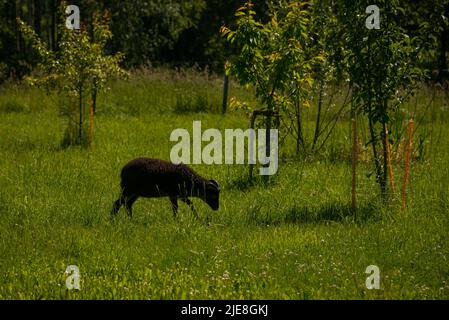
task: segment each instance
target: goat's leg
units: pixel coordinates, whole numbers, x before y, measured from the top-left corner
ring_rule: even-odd
[[[125,199],[125,206],[127,210],[127,215],[128,213],[129,218],[132,218],[132,206],[137,199],[139,197],[134,195],[132,196],[130,196]]]
[[[198,215],[193,205],[193,203],[190,199],[186,198],[182,198],[181,200],[188,205],[191,209],[196,219],[199,219]]]
[[[122,195],[120,195],[120,197],[114,203],[110,214],[112,218],[116,218],[115,217],[117,214],[124,201],[122,200],[124,200]]]
[[[170,198],[170,202],[171,200],[172,207],[174,218],[176,218],[178,207],[177,197],[175,196],[171,197]]]

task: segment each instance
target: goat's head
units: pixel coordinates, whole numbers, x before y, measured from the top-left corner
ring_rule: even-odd
[[[209,180],[205,183],[204,188],[204,192],[203,197],[201,197],[214,211],[218,210],[219,206],[219,200],[220,186],[218,182],[214,180]]]

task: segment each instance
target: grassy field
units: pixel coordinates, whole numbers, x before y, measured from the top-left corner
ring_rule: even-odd
[[[20,86],[8,85],[0,90],[0,299],[449,299],[449,124],[447,107],[442,100],[431,106],[432,111],[418,128],[425,138],[426,158],[412,163],[407,209],[401,211],[397,194],[388,206],[378,200],[378,188],[373,177],[366,176],[373,166],[368,162],[362,162],[359,172],[358,220],[354,221],[350,208],[349,122],[342,119],[330,141],[345,156],[281,161],[279,175],[268,185],[258,178],[253,184],[247,182],[247,166],[217,166],[197,165],[193,168],[204,176],[218,180],[222,186],[220,210],[215,213],[199,200],[193,200],[201,217],[212,216],[210,225],[194,220],[187,205],[181,204],[178,219],[173,220],[169,199],[141,199],[135,203],[133,220],[127,219],[123,209],[114,224],[109,218],[109,211],[119,192],[119,171],[127,161],[138,156],[168,158],[173,144],[168,138],[174,128],[192,129],[192,120],[201,120],[203,128],[247,128],[248,120],[241,112],[219,113],[221,98],[221,79],[189,72],[148,74],[142,71],[127,82],[114,82],[109,93],[100,97],[94,144],[90,149],[59,147],[65,124],[59,115],[54,97]],[[67,290],[64,272],[68,265],[78,265],[81,277],[81,290]],[[367,290],[365,269],[370,265],[378,265],[381,273],[381,290]],[[253,102],[251,93],[233,85],[231,94]],[[397,175],[396,189],[400,190],[403,167],[399,162],[394,168]]]

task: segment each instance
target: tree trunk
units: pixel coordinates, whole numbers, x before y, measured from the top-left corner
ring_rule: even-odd
[[[271,154],[271,136],[272,118],[270,111],[269,111],[266,117],[266,147],[265,154],[267,158],[269,158]],[[270,181],[270,177],[269,175],[265,175],[264,178],[265,182],[269,182]],[[268,163],[263,166],[267,168],[269,167],[269,163]]]
[[[312,151],[314,150],[318,140],[320,133],[321,128],[320,128],[322,104],[323,100],[324,80],[322,75],[320,71],[320,81],[319,96],[317,113],[316,118],[316,124],[313,142],[312,147]]]
[[[52,19],[51,0],[45,0],[45,24],[46,28],[47,46],[48,50],[52,50],[52,35],[51,37],[52,31],[52,24],[51,26]]]
[[[16,22],[14,20],[14,24],[15,38],[16,42],[15,44],[16,52],[19,53],[20,51],[20,34],[19,29]],[[19,10],[18,8],[20,4],[17,3],[17,0],[14,0],[13,3],[14,9],[13,7],[14,13],[14,17],[19,17]]]
[[[440,74],[443,73],[440,71],[447,69],[446,50],[446,31],[442,31],[440,34],[440,47],[438,59],[438,63]]]
[[[34,13],[33,6],[34,2],[32,0],[28,0],[27,3],[27,10],[28,8],[27,15],[27,21],[30,26],[34,26],[34,18],[33,11]]]
[[[377,141],[375,132],[374,128],[374,124],[370,115],[369,120],[369,127],[371,139],[371,142],[373,150],[373,155],[375,163],[376,177],[376,181],[379,185],[381,190],[382,196],[384,193],[384,188],[382,185],[382,168],[381,164],[377,150],[377,144],[376,146]]]
[[[57,0],[53,0],[52,2],[51,19],[51,40],[52,50],[56,50],[57,46],[56,47],[56,43],[57,23],[57,10],[58,12]]]
[[[97,90],[95,87],[92,91],[92,104],[93,114],[96,115],[96,104]]]
[[[41,1],[39,0],[34,0],[34,28],[37,35],[40,36],[41,34]]]
[[[299,100],[297,100],[296,103],[296,112],[297,130],[298,128],[296,139],[296,155],[299,156],[300,152],[300,148],[301,146],[303,150],[305,149],[304,144],[303,132],[302,123],[301,112],[301,108]]]
[[[250,121],[250,129],[253,130],[255,126],[255,122],[257,115],[256,111],[253,111]],[[253,171],[254,165],[251,160],[250,158],[249,160],[249,179],[251,182],[253,175]],[[251,148],[253,148],[251,144],[256,142],[254,141],[256,140],[252,141],[250,138],[249,145],[250,150],[254,150]],[[257,159],[257,154],[258,151],[255,152],[257,153],[253,155],[253,159]],[[255,140],[255,137],[254,138]]]
[[[23,41],[19,31],[16,27],[17,33],[16,37],[17,41],[17,52],[19,55],[20,56],[22,52],[23,48]],[[19,18],[23,19],[22,6],[21,0],[18,0],[16,4],[16,17],[21,17]]]
[[[92,95],[90,100],[89,115],[89,144],[90,146],[93,140],[94,128],[94,106],[93,95]]]
[[[386,132],[387,128],[386,127],[386,123],[383,121],[382,123],[381,136],[383,151],[383,168],[380,185],[381,186],[382,196],[385,200],[387,196],[387,190],[388,168],[388,153],[386,137]]]
[[[81,85],[79,88],[79,144],[82,144],[82,133],[83,115],[83,89]]]

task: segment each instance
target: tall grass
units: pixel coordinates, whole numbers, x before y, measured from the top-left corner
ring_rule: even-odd
[[[358,175],[358,220],[354,221],[350,208],[351,192],[349,155],[349,125],[345,120],[339,123],[328,148],[321,157],[300,161],[292,158],[282,161],[278,176],[268,185],[258,178],[250,183],[247,178],[247,167],[238,165],[194,165],[194,169],[206,177],[218,180],[222,186],[220,210],[215,213],[197,199],[194,203],[202,218],[209,214],[212,218],[210,225],[194,220],[188,207],[181,204],[178,220],[173,220],[168,199],[141,199],[136,202],[132,221],[122,211],[114,224],[109,218],[109,211],[119,192],[119,171],[127,161],[140,155],[168,159],[172,143],[168,140],[174,128],[191,129],[193,120],[201,120],[203,128],[246,128],[249,122],[244,114],[235,111],[221,116],[217,111],[221,103],[221,78],[192,72],[142,71],[132,76],[129,82],[112,82],[110,91],[100,97],[94,144],[89,150],[77,148],[62,149],[60,145],[63,129],[55,100],[34,89],[17,86],[1,88],[0,105],[0,299],[346,299],[449,299],[449,239],[449,165],[449,131],[443,101],[435,103],[429,114],[435,113],[436,121],[423,121],[421,131],[428,132],[425,161],[412,161],[408,207],[403,212],[396,198],[388,206],[378,199],[376,185],[369,161],[362,162]],[[71,291],[66,288],[64,270],[71,264],[79,266],[81,274],[81,291]],[[366,267],[375,264],[381,270],[381,290],[369,290],[365,287]],[[230,93],[248,100],[253,98],[251,92],[233,85]],[[177,93],[190,98],[192,107],[177,107]],[[195,107],[197,95],[207,99],[207,111]],[[401,177],[403,167],[399,161],[394,170]],[[24,107],[7,107],[16,104]]]

